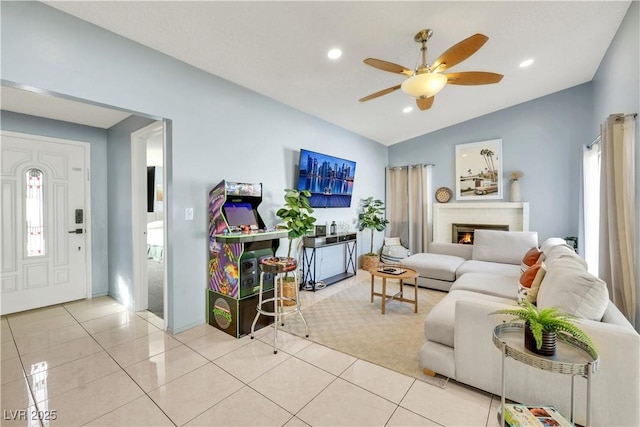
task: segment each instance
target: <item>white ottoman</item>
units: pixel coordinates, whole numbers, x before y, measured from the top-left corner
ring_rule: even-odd
[[[409,256],[400,263],[417,271],[419,275],[418,283],[428,287],[448,291],[456,279],[456,271],[460,265],[466,261],[464,258],[458,256],[428,253],[420,253]]]

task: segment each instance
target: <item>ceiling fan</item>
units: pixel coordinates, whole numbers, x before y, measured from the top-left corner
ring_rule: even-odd
[[[403,83],[374,93],[360,99],[361,103],[393,92],[400,89],[408,95],[415,98],[419,110],[427,110],[433,105],[434,97],[446,84],[467,85],[481,85],[497,83],[501,81],[503,75],[491,72],[473,71],[442,74],[442,72],[460,63],[472,55],[481,48],[489,38],[482,34],[476,34],[465,39],[450,48],[439,57],[429,66],[426,61],[427,42],[434,32],[429,29],[423,29],[415,35],[414,40],[421,44],[421,62],[413,71],[397,64],[374,58],[367,58],[363,62],[368,65],[381,70],[409,76]]]

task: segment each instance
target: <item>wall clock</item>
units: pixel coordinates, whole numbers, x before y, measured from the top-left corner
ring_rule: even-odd
[[[436,190],[435,195],[436,200],[441,203],[445,203],[449,201],[451,199],[452,195],[452,190],[446,187],[441,187]]]

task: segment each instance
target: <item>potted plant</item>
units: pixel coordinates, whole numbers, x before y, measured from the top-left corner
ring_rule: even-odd
[[[379,255],[373,252],[373,243],[374,231],[383,231],[386,227],[386,225],[390,222],[384,218],[384,204],[381,200],[369,197],[361,201],[361,211],[359,214],[359,230],[362,231],[366,229],[370,229],[370,251],[363,255],[363,263],[362,268],[368,270],[378,266],[379,262]]]
[[[539,309],[530,302],[526,301],[521,307],[508,309],[503,309],[492,312],[491,314],[504,314],[516,316],[516,319],[525,320],[525,334],[524,336],[525,348],[535,353],[547,356],[551,356],[555,354],[556,338],[565,339],[568,335],[584,345],[592,355],[597,355],[597,351],[588,335],[572,322],[575,316],[560,312],[556,307],[551,307]]]
[[[307,190],[300,191],[293,189],[285,189],[285,206],[279,209],[275,214],[283,220],[288,231],[288,237],[289,241],[287,254],[287,258],[291,258],[292,253],[293,241],[297,238],[303,237],[313,230],[316,218],[311,215],[314,211],[309,202],[309,198],[312,194]],[[290,297],[295,294],[295,287],[294,278],[286,274],[284,281],[294,284],[287,287],[283,290],[283,296]],[[285,301],[285,305],[292,305],[296,302],[290,301]],[[297,260],[299,251],[297,248],[295,254]]]

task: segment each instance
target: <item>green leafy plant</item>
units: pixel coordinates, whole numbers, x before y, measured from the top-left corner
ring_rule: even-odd
[[[386,227],[386,225],[390,222],[384,218],[384,204],[381,200],[369,197],[361,201],[361,211],[359,214],[359,230],[362,231],[366,229],[370,229],[371,241],[370,252],[364,255],[376,256],[376,255],[373,251],[373,241],[374,231],[383,231]]]
[[[508,309],[503,309],[495,311],[489,314],[500,314],[513,315],[518,319],[523,320],[528,323],[536,342],[537,349],[540,349],[542,345],[542,335],[543,331],[554,332],[559,339],[564,339],[566,335],[571,336],[578,341],[586,345],[591,353],[597,354],[597,350],[588,335],[571,321],[577,317],[564,313],[560,312],[558,308],[554,307],[539,309],[526,300],[521,307]]]
[[[299,191],[294,189],[285,189],[285,206],[279,209],[275,214],[284,221],[288,233],[289,243],[287,257],[291,257],[292,243],[294,239],[304,236],[313,230],[316,218],[310,215],[315,211],[311,207],[309,201],[311,194],[308,190]]]

